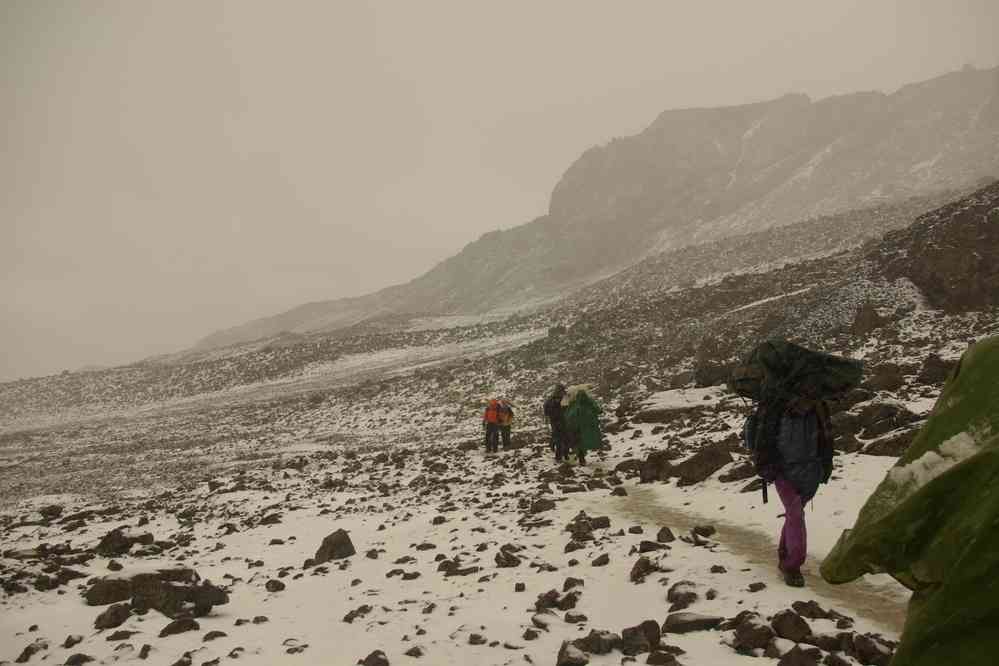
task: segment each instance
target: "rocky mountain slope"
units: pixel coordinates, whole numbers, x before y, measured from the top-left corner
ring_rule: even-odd
[[[652,269],[622,274],[632,298],[622,298],[614,278],[592,286],[588,295],[511,319],[441,328],[428,321],[403,331],[363,325],[328,339],[305,336],[172,360],[164,375],[82,373],[45,379],[44,410],[54,413],[95,407],[87,419],[65,418],[52,425],[4,429],[0,446],[0,658],[23,663],[84,663],[136,658],[180,665],[246,662],[356,663],[556,663],[562,666],[618,664],[626,656],[664,665],[741,664],[887,666],[905,616],[901,591],[877,576],[846,588],[829,587],[807,570],[807,588],[789,591],[777,578],[773,550],[779,503],[761,504],[754,473],[737,441],[746,406],[723,388],[727,365],[762,337],[776,334],[866,361],[865,383],[835,406],[836,454],[833,477],[809,512],[809,564],[820,561],[927,417],[956,358],[970,341],[999,333],[994,267],[999,260],[999,185],[998,181],[879,238],[773,268],[736,272],[677,289],[667,288]],[[586,467],[552,465],[536,405],[555,380],[597,382],[607,442]],[[499,393],[511,397],[517,410],[514,450],[488,457],[481,453],[481,398]],[[32,381],[4,384],[0,404],[31,412]],[[171,372],[188,373],[187,400],[170,396]],[[101,417],[98,411],[114,404],[132,408]]]
[[[553,190],[548,214],[521,226],[489,233],[414,281],[359,298],[313,303],[208,336],[199,345],[205,349],[292,332],[329,331],[388,313],[473,313],[546,301],[638,262],[652,249],[671,249],[945,189],[963,188],[999,174],[999,67],[988,70],[966,69],[902,88],[891,94],[859,93],[812,101],[803,95],[789,95],[776,100],[733,107],[666,111],[642,133],[587,150],[568,170]]]

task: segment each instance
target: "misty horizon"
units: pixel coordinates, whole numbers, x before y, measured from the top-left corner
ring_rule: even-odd
[[[564,172],[587,148],[642,131],[664,110],[742,105],[802,92],[814,100],[858,91],[886,92],[968,66],[989,70],[999,64],[999,47],[988,37],[999,9],[982,1],[903,15],[903,2],[872,9],[860,3],[810,13],[785,2],[782,27],[744,8],[738,25],[716,25],[709,10],[687,9],[683,20],[701,30],[674,30],[663,44],[654,37],[669,9],[647,5],[645,22],[609,14],[638,34],[602,49],[591,48],[614,25],[602,9],[579,8],[577,32],[558,30],[565,15],[546,6],[525,25],[503,11],[486,22],[471,9],[453,6],[446,26],[412,7],[315,7],[309,16],[232,4],[95,8],[36,3],[8,4],[1,85],[15,104],[7,111],[10,152],[1,164],[10,190],[4,201],[4,362],[0,381],[95,366],[114,365],[183,349],[212,332],[307,303],[361,295],[411,280],[489,231],[519,226],[547,212],[550,193]],[[684,50],[698,48],[712,29],[730,51],[705,55],[700,63],[684,62]],[[454,33],[484,22],[522,38],[522,54],[500,35]],[[877,47],[888,25],[898,33],[890,54]],[[566,38],[566,51],[546,48],[553,33]],[[421,40],[415,26],[451,39]],[[941,34],[944,16],[960,26]]]

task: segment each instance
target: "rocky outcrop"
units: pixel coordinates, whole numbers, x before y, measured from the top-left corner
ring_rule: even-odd
[[[880,274],[889,279],[907,278],[919,288],[931,306],[952,313],[978,310],[999,305],[999,180],[970,196],[921,216],[911,226],[888,235],[882,245],[873,250],[868,257],[877,263]]]

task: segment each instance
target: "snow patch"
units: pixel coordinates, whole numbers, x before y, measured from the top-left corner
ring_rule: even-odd
[[[967,432],[962,432],[945,441],[940,447],[938,451],[929,451],[907,465],[893,469],[889,473],[889,479],[899,487],[912,486],[911,491],[917,490],[963,461],[975,455],[979,450],[979,446],[974,437]]]

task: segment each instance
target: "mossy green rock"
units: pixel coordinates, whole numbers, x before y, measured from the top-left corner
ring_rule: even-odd
[[[999,528],[999,337],[992,337],[970,347],[949,379],[925,427],[864,505],[853,529],[845,531],[821,567],[822,577],[832,583],[847,583],[866,573],[888,573],[913,591],[901,641],[891,666],[937,666],[951,663],[966,666],[992,666],[999,655]]]

